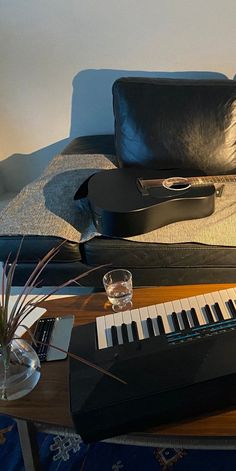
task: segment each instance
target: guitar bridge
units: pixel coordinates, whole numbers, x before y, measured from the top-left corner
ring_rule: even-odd
[[[222,185],[216,188],[216,197],[221,197],[223,193],[224,187],[224,185]]]

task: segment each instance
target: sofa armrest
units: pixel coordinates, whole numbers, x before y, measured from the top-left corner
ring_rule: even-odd
[[[94,135],[90,136],[86,136],[78,137],[72,140],[69,144],[62,152],[62,154],[66,155],[73,154],[97,154],[101,153],[115,155],[115,150],[114,135]]]

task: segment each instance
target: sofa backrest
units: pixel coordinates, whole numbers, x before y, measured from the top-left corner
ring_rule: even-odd
[[[113,85],[113,104],[115,123],[115,145],[120,167],[139,166],[158,169],[173,168],[189,168],[201,170],[209,175],[236,173],[236,81],[230,80],[208,80],[170,79],[126,77],[115,81]]]

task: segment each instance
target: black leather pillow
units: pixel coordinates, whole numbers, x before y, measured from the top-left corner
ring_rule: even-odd
[[[133,78],[119,78],[113,85],[113,103],[115,122],[115,140],[116,150],[120,167],[138,166],[161,169],[168,168],[195,168],[209,174],[236,173],[236,82],[232,80],[208,80]]]

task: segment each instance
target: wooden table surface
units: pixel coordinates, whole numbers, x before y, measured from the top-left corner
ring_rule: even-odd
[[[0,400],[0,413],[9,415],[18,418],[48,424],[54,426],[61,426],[74,429],[69,408],[68,371],[69,360],[59,361],[44,363],[41,368],[41,377],[39,383],[31,393],[23,398],[13,401],[6,402]],[[236,436],[236,410],[228,410],[179,423],[175,423],[146,430],[144,435],[148,433],[156,435],[175,436],[219,436],[223,437]],[[75,325],[93,322],[96,317],[110,312],[111,308],[104,293],[97,293],[89,295],[68,297],[45,302],[44,306],[47,310],[46,316],[75,314]],[[133,308],[150,305],[228,288],[235,287],[235,284],[213,284],[209,285],[201,285],[140,288],[134,290],[133,303]]]

